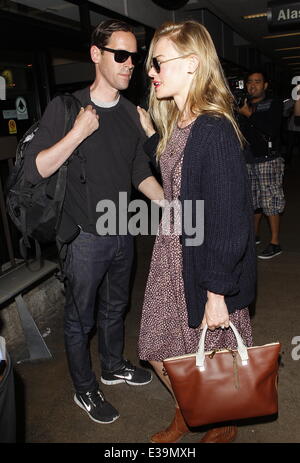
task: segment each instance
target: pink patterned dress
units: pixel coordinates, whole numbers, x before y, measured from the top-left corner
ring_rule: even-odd
[[[182,271],[182,249],[178,234],[175,229],[170,228],[171,233],[164,233],[161,222],[154,246],[144,299],[138,347],[140,359],[161,361],[169,357],[187,354],[196,352],[201,332],[200,328],[193,329],[188,326],[187,311],[185,299]],[[173,201],[179,198],[181,183],[181,173],[184,149],[193,123],[184,128],[176,127],[165,151],[160,158],[160,166],[162,175],[163,185],[166,200]],[[207,331],[205,349],[210,350],[220,348],[236,348],[236,341],[231,329],[217,329],[213,331]],[[252,345],[252,335],[248,308],[246,308],[241,310],[237,310],[230,315],[230,320],[234,323],[248,347]],[[176,223],[175,216],[172,223]]]

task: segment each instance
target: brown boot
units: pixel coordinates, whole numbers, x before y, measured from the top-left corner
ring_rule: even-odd
[[[204,435],[200,441],[200,443],[228,443],[234,441],[237,435],[237,426],[224,426],[226,427],[222,427],[214,428],[210,430]]]
[[[150,442],[157,443],[175,443],[180,440],[183,436],[189,432],[189,428],[187,426],[179,408],[175,407],[175,416],[173,420],[169,426],[164,430],[157,433],[152,436]]]

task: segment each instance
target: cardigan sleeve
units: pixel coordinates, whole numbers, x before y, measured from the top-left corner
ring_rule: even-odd
[[[252,211],[249,199],[250,190],[244,157],[237,138],[231,124],[226,120],[220,119],[216,124],[215,128],[211,132],[206,144],[207,148],[201,163],[202,167],[199,173],[199,182],[201,193],[201,197],[204,201],[204,240],[202,245],[196,248],[194,265],[196,265],[199,284],[202,288],[218,294],[227,295],[232,295],[239,292],[239,279],[242,268],[242,262],[246,249],[252,222]]]

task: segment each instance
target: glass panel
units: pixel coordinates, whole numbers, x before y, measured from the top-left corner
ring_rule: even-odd
[[[17,53],[10,52],[9,60],[2,52],[0,62],[0,76],[5,79],[5,98],[0,100],[0,136],[16,135],[19,140],[37,118],[36,105],[33,70],[32,57],[28,54],[28,60],[24,59],[20,62],[19,58]]]

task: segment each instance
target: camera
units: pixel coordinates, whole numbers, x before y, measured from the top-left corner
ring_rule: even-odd
[[[243,79],[235,77],[231,78],[228,78],[229,87],[234,97],[234,99],[236,106],[240,107],[244,105],[245,99],[249,99],[249,96],[245,88]]]

